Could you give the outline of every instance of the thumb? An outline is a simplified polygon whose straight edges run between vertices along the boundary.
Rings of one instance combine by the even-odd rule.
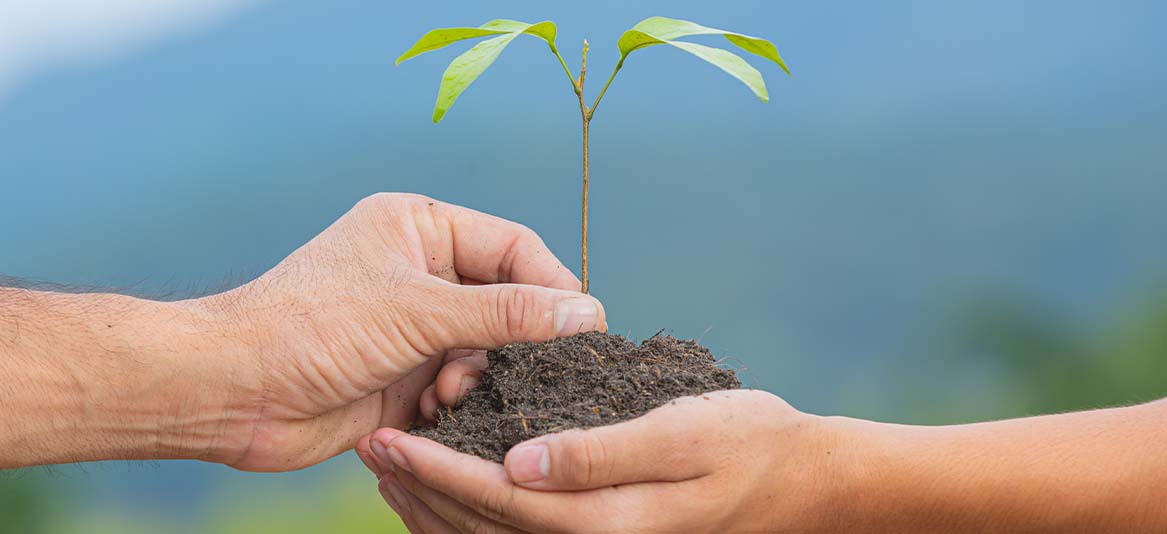
[[[595,330],[606,331],[607,327],[603,307],[596,298],[581,293],[522,284],[495,284],[479,286],[449,286],[453,302],[439,308],[433,317],[435,329],[440,330],[451,348],[489,349],[516,342],[543,341]]]
[[[672,482],[692,479],[711,473],[714,466],[712,446],[716,438],[704,422],[692,420],[695,414],[677,406],[691,403],[686,399],[677,399],[676,404],[658,409],[638,418],[614,425],[545,435],[517,445],[507,453],[504,464],[509,478],[518,485],[537,490],[582,490],[642,482]]]

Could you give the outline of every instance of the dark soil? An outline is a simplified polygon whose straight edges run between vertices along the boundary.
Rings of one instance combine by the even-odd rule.
[[[516,343],[488,353],[489,365],[480,384],[466,395],[457,406],[440,413],[436,426],[413,428],[410,433],[432,439],[460,451],[501,463],[510,447],[533,437],[573,428],[585,428],[612,424],[639,416],[678,397],[742,387],[734,371],[719,368],[709,350],[693,341],[676,339],[670,336],[654,336],[638,346],[621,336],[590,332],[542,343]]]

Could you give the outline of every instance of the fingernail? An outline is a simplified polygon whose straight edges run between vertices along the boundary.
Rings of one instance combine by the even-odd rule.
[[[460,402],[468,393],[471,390],[479,384],[479,379],[476,377],[467,375],[462,377],[460,381],[459,392],[457,397],[457,401]]]
[[[521,445],[510,452],[511,463],[510,473],[513,481],[517,483],[535,482],[545,479],[549,474],[549,455],[547,446],[543,444]]]
[[[395,466],[411,473],[412,471],[406,458],[397,448],[391,445],[387,449],[387,453],[392,462]]]
[[[384,467],[391,467],[392,463],[390,458],[387,453],[385,445],[376,439],[372,439],[370,442],[370,448],[379,463]]]
[[[582,332],[594,330],[598,319],[598,311],[596,302],[592,299],[587,297],[576,297],[562,300],[557,303],[555,315],[557,336],[567,336]]]

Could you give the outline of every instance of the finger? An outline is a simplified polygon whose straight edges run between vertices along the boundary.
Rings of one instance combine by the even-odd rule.
[[[394,475],[390,472],[378,478],[378,490],[387,504],[391,507],[395,514],[405,522],[407,509],[403,505],[403,496],[399,496],[390,491],[389,478]]]
[[[414,519],[411,507],[412,501],[407,498],[406,492],[393,484],[395,480],[393,473],[388,473],[378,480],[378,490],[384,500],[405,525],[408,531],[412,533],[424,533],[424,530],[420,528]]]
[[[465,532],[497,522],[501,527],[533,532],[581,530],[599,532],[627,532],[633,529],[656,532],[686,532],[693,518],[691,514],[662,514],[661,510],[702,510],[693,503],[710,500],[707,490],[695,481],[642,483],[575,492],[554,492],[532,491],[499,480],[497,464],[458,453],[425,439],[413,438],[410,444],[400,440],[408,436],[397,434],[388,449],[401,459],[394,464],[398,481],[412,494],[427,504],[433,511]],[[430,459],[425,452],[419,455],[416,446],[432,449],[438,455]]]
[[[460,530],[452,525],[434,512],[424,503],[417,498],[407,493],[405,498],[411,503],[409,505],[412,511],[412,518],[420,532],[427,534],[460,534]]]
[[[474,357],[485,357],[487,351],[478,349],[455,349],[447,351],[443,363],[446,364],[465,358]]]
[[[504,462],[508,477],[518,485],[539,490],[579,490],[639,482],[682,481],[710,474],[715,467],[715,456],[711,449],[720,432],[718,428],[725,420],[717,410],[717,403],[704,401],[702,397],[686,397],[634,419],[613,425],[546,435],[522,443],[509,450]]]
[[[430,384],[422,393],[419,402],[419,406],[420,416],[423,420],[431,423],[435,421],[437,412],[440,408],[439,399],[437,395],[435,384]]]
[[[542,341],[594,330],[605,331],[607,327],[603,306],[593,297],[574,292],[517,284],[497,284],[481,286],[461,286],[435,281],[411,287],[411,298],[404,300],[400,309],[409,323],[414,336],[425,341],[425,350],[436,351],[456,347],[488,349],[523,341]]]
[[[435,201],[430,207],[437,228],[445,228],[450,237],[454,267],[459,276],[487,283],[511,283],[528,284],[572,291],[580,291],[580,282],[554,255],[535,232],[520,224],[470,209],[441,202]]]
[[[389,474],[381,479],[380,486],[384,488],[382,495],[389,494],[386,498],[387,504],[391,497],[408,517],[407,525],[412,532],[423,532],[427,534],[459,534],[459,530],[441,517],[433,512],[430,507],[405,489],[400,482],[400,477],[394,474]],[[399,515],[405,520],[405,516],[399,511]]]
[[[361,437],[354,449],[359,458],[362,462],[374,475],[379,480],[390,466],[386,465],[381,465],[377,457],[372,451],[371,434]]]
[[[453,499],[421,484],[417,479],[407,472],[400,472],[397,476],[398,481],[410,495],[422,502],[428,509],[461,532],[492,534],[504,534],[519,533],[520,531],[508,525],[494,521],[477,513]]]
[[[394,429],[380,429],[371,438],[384,444],[388,461],[398,473],[402,471],[412,474],[422,484],[451,498],[488,519],[509,524],[523,530],[538,532],[563,529],[565,523],[573,521],[597,521],[601,519],[579,511],[579,500],[587,497],[568,492],[540,492],[518,487],[510,482],[502,466],[477,457],[459,453],[430,440],[409,435]]]
[[[486,368],[488,363],[484,352],[480,355],[471,356],[455,360],[443,366],[435,380],[435,400],[446,406],[454,406],[472,389],[478,385],[481,380],[482,373]]]
[[[427,385],[424,391],[419,395],[418,404],[417,424],[428,424],[436,421],[436,412],[441,406],[436,389],[437,377],[433,376],[433,383]],[[471,358],[480,355],[485,356],[485,351],[466,349],[453,349],[447,351],[441,363],[443,368],[450,363],[467,358]]]

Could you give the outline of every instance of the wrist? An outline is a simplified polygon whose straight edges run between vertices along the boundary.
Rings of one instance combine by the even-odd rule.
[[[898,445],[893,442],[896,434],[890,425],[865,420],[839,416],[810,416],[809,426],[815,437],[811,440],[813,452],[810,468],[815,473],[810,493],[816,497],[804,507],[810,515],[807,524],[816,525],[815,532],[873,532],[896,531],[886,519],[889,503],[893,505],[900,499],[908,498],[904,488],[894,487],[895,477],[888,476],[889,458],[895,457]],[[789,518],[777,517],[774,524],[781,525]]]
[[[829,428],[840,455],[840,462],[834,473],[840,490],[835,510],[839,520],[832,530],[854,532],[908,532],[963,531],[964,524],[959,516],[966,513],[973,504],[968,498],[968,479],[956,472],[977,468],[968,464],[968,459],[960,460],[950,444],[953,438],[948,431],[949,427],[932,427],[894,424],[837,416],[823,418],[824,425]]]
[[[174,303],[185,314],[186,343],[192,353],[201,355],[180,363],[191,378],[185,402],[178,402],[178,411],[202,429],[192,437],[190,451],[198,454],[189,458],[220,463],[231,464],[246,453],[254,438],[256,424],[263,409],[263,392],[262,361],[259,355],[259,337],[251,323],[234,310],[221,294]]]
[[[164,303],[111,294],[70,294],[0,289],[0,309],[9,320],[0,323],[0,382],[6,385],[0,415],[8,430],[0,436],[0,467],[117,459],[216,458],[240,418],[241,394],[248,375],[243,369],[245,346],[204,311],[185,303]]]
[[[797,411],[777,397],[773,397],[775,404],[762,412],[770,415],[758,419],[756,443],[743,449],[750,450],[751,458],[742,460],[758,467],[748,471],[756,476],[757,485],[746,484],[739,477],[734,483],[745,487],[743,506],[733,512],[729,530],[777,532],[844,532],[895,531],[875,525],[871,508],[878,506],[873,497],[888,491],[882,484],[877,468],[883,463],[880,443],[885,433],[882,424],[852,418],[815,415]],[[757,518],[757,522],[740,523],[743,518]]]
[[[791,525],[798,525],[801,532],[932,532],[945,530],[937,527],[933,493],[939,476],[930,450],[931,428],[889,424],[839,416],[820,416],[799,413],[798,436],[783,436],[782,442],[799,445],[795,448],[776,447],[778,465],[793,464],[800,491],[790,494],[790,480],[777,476],[783,486],[768,488],[768,493],[784,492],[796,502],[783,507],[768,507],[763,502],[757,508],[771,510],[766,531],[785,531]]]
[[[105,335],[97,342],[110,351],[109,365],[97,368],[84,381],[115,386],[109,391],[84,398],[84,409],[88,412],[100,411],[112,433],[120,434],[117,440],[126,449],[114,451],[112,458],[143,459],[192,459],[217,462],[229,460],[248,438],[258,408],[252,352],[245,336],[222,314],[198,301],[160,302],[110,295],[116,302],[111,307],[120,313],[106,325],[96,324],[97,333]]]

